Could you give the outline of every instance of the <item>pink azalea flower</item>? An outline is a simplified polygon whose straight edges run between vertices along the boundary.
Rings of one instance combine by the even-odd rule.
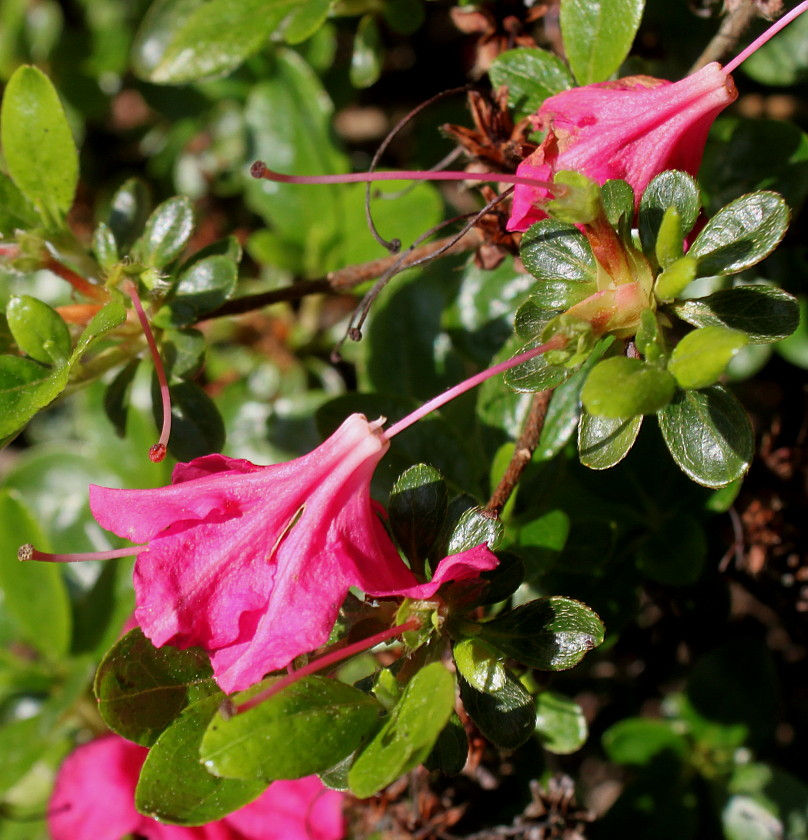
[[[610,179],[624,179],[631,185],[638,200],[653,177],[667,169],[680,169],[695,176],[700,165],[709,128],[719,113],[737,98],[737,92],[731,76],[717,63],[712,63],[676,83],[645,76],[637,76],[575,88],[548,98],[532,119],[537,130],[547,131],[545,141],[517,167],[517,175],[549,182],[558,170],[576,170],[601,184]],[[549,197],[546,189],[518,184],[514,189],[513,206],[507,230],[523,231],[547,215],[539,206]]]
[[[209,653],[217,682],[227,693],[246,688],[299,656],[325,644],[350,586],[376,597],[431,597],[444,582],[470,578],[496,566],[497,558],[484,545],[442,561],[432,581],[420,584],[399,556],[381,520],[379,507],[370,498],[369,486],[374,469],[390,444],[377,424],[355,413],[325,442],[309,454],[287,463],[264,467],[219,455],[205,456],[175,467],[171,486],[146,490],[120,490],[91,486],[89,498],[93,515],[104,528],[145,546],[135,563],[136,619],[154,645],[200,646]]]
[[[193,828],[162,824],[137,812],[134,805],[135,787],[148,750],[114,735],[107,735],[77,748],[61,765],[49,806],[48,825],[52,840],[118,840],[130,834],[152,840],[341,840],[345,835],[342,807],[343,794],[325,788],[316,776],[274,783],[253,802],[215,822]]]

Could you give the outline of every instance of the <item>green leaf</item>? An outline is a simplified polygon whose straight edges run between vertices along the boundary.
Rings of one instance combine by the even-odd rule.
[[[715,385],[699,391],[678,391],[671,402],[659,412],[658,418],[664,439],[675,461],[690,478],[708,487],[721,487],[742,476],[749,469],[754,447],[754,438],[750,422],[743,408],[734,396],[723,387]]]
[[[517,118],[536,112],[543,101],[549,97],[574,86],[574,78],[564,62],[552,52],[543,49],[531,48],[520,48],[505,51],[499,54],[489,69],[489,75],[494,88],[504,85],[508,87],[508,102],[516,113]]]
[[[606,80],[617,70],[628,54],[643,14],[644,0],[563,0],[561,7],[561,26],[565,52],[579,85],[585,85]]]
[[[597,291],[597,263],[588,241],[574,225],[547,219],[533,224],[523,236],[520,247],[520,254],[526,269],[540,281],[531,295],[531,301],[542,310],[565,310]]]
[[[111,201],[107,223],[121,253],[128,253],[130,249],[143,232],[151,213],[152,203],[148,187],[140,180],[132,177],[122,184],[116,191]]]
[[[555,388],[568,379],[573,373],[572,369],[562,365],[550,364],[543,355],[538,355],[521,364],[507,370],[504,376],[505,383],[513,390],[519,392],[536,392]],[[514,355],[520,355],[539,346],[543,343],[541,338],[537,337],[520,348]]]
[[[641,197],[638,214],[638,225],[644,253],[649,259],[654,260],[659,233],[665,214],[670,206],[677,209],[682,233],[687,234],[694,225],[701,207],[701,200],[699,187],[694,178],[687,173],[676,170],[671,170],[660,173],[652,180]]]
[[[492,551],[498,547],[504,535],[504,525],[500,519],[485,513],[481,508],[476,507],[465,511],[462,515],[452,531],[448,542],[447,555],[455,554],[468,550],[485,542]]]
[[[637,567],[649,578],[663,584],[675,586],[694,584],[700,576],[707,556],[707,543],[703,525],[694,517],[684,512],[678,512],[667,518],[644,539],[637,551]]]
[[[544,748],[550,752],[561,755],[573,753],[582,747],[588,736],[588,729],[584,713],[579,704],[565,695],[550,691],[542,691],[536,698],[536,726],[535,733]]]
[[[101,268],[106,272],[110,272],[120,260],[117,243],[114,235],[110,227],[105,222],[100,222],[96,227],[93,233],[92,242],[92,250]]]
[[[161,203],[150,215],[145,225],[143,233],[133,248],[133,252],[138,260],[153,268],[162,269],[181,255],[189,241],[195,227],[193,208],[189,199],[184,196],[175,196]]]
[[[59,96],[49,79],[37,68],[25,65],[18,68],[10,78],[5,89],[0,116],[0,138],[8,173],[24,195],[37,209],[48,226],[59,227],[63,224],[65,215],[72,205],[78,178],[78,153]]]
[[[808,788],[803,781],[778,768],[760,763],[736,764],[726,790],[731,794],[722,812],[722,824],[727,840],[777,840],[784,838],[803,840],[808,836]]]
[[[327,678],[315,676],[304,678],[253,708],[225,720],[219,714],[214,718],[202,741],[201,758],[210,772],[226,778],[271,781],[278,779],[298,778],[328,769],[353,752],[377,725],[381,708],[375,699],[353,687]],[[260,683],[258,691],[270,683]]]
[[[34,297],[25,295],[11,298],[6,313],[9,328],[20,350],[36,361],[48,364],[64,365],[67,361],[71,350],[71,339],[67,325],[58,313],[45,303]]]
[[[464,639],[453,646],[453,654],[458,673],[477,691],[487,693],[494,693],[503,689],[507,681],[506,670],[498,655],[487,646],[474,639]]]
[[[632,359],[622,356],[616,356],[600,362],[591,371],[583,387],[581,394],[583,405],[590,414],[615,418],[628,418],[638,414],[654,413],[668,403],[673,395],[676,384],[671,374],[637,359]]]
[[[207,345],[206,338],[201,331],[194,329],[185,329],[181,330],[166,330],[163,334],[161,351],[167,375],[170,379],[187,378],[193,377],[200,369],[203,363]]]
[[[656,262],[662,267],[666,269],[682,258],[684,251],[684,232],[682,227],[681,216],[676,206],[671,206],[666,209],[659,227],[655,249]]]
[[[39,411],[55,399],[64,389],[67,384],[69,369],[67,365],[61,366],[51,373],[48,369],[35,362],[20,357],[0,355],[0,441],[19,431]]]
[[[203,825],[217,820],[242,807],[262,793],[266,786],[265,782],[224,779],[210,774],[202,765],[199,758],[201,742],[209,724],[226,696],[219,692],[189,705],[173,723],[163,732],[152,746],[143,766],[135,793],[135,805],[140,813],[164,823],[191,826]]]
[[[17,559],[17,552],[21,545],[29,543],[45,549],[46,540],[40,527],[21,498],[15,491],[3,489],[0,493],[0,590],[3,594],[2,608],[11,619],[21,641],[31,645],[45,657],[55,659],[66,654],[70,647],[72,625],[70,605],[67,590],[58,564],[34,561],[22,563]]]
[[[594,470],[608,469],[616,465],[628,454],[635,442],[642,423],[642,415],[636,415],[629,418],[597,416],[584,411],[581,415],[578,432],[578,442],[579,458],[582,464]]]
[[[110,728],[127,739],[150,747],[186,706],[218,691],[207,656],[199,649],[180,650],[170,645],[157,649],[137,627],[128,633],[108,651],[97,670],[94,687],[99,713]]]
[[[376,22],[373,15],[365,15],[360,21],[354,39],[350,71],[350,80],[353,86],[360,89],[369,87],[377,81],[381,73],[382,60],[380,36]]]
[[[405,471],[396,481],[391,492],[388,510],[391,528],[406,557],[413,561],[423,562],[441,532],[448,508],[448,487],[439,471],[425,464],[418,464]]]
[[[536,714],[533,698],[511,672],[505,669],[505,684],[498,689],[483,692],[476,689],[460,676],[458,680],[461,698],[466,711],[482,734],[492,743],[503,749],[513,750],[526,743],[534,733],[536,725]]]
[[[348,777],[351,791],[360,799],[371,796],[422,762],[427,758],[453,711],[455,698],[454,678],[441,662],[433,662],[420,670],[408,684],[401,698],[382,727],[355,760]]]
[[[758,191],[741,197],[722,208],[708,221],[689,249],[688,256],[698,258],[698,276],[706,276],[737,273],[750,267],[766,257],[774,249],[784,236],[788,226],[790,215],[789,208],[779,194],[767,191]]]
[[[448,723],[440,733],[434,747],[423,763],[430,770],[437,770],[448,776],[454,776],[461,772],[467,761],[469,749],[469,744],[465,729],[457,714],[452,713]]]
[[[635,197],[633,189],[627,182],[620,179],[610,179],[603,184],[601,190],[601,202],[608,221],[619,233],[621,237],[627,244],[632,245],[631,236],[635,207]]]
[[[126,319],[126,308],[122,294],[113,291],[111,300],[100,309],[92,318],[79,337],[70,360],[72,364],[79,360],[84,353],[91,347],[96,340],[102,338],[114,329],[124,323]]]
[[[312,36],[323,24],[327,19],[332,0],[305,0],[288,15],[283,31],[285,42],[294,45],[302,43]]]
[[[237,68],[243,61],[262,47],[288,14],[297,8],[304,0],[241,0],[237,4],[227,0],[162,0],[151,8],[138,33],[134,47],[136,72],[147,81],[159,84],[181,84],[209,77],[224,75]]]
[[[181,274],[169,297],[153,319],[153,323],[160,328],[166,328],[190,326],[199,320],[201,316],[216,309],[232,296],[237,284],[238,270],[235,262],[228,256],[210,256],[194,263]]]
[[[808,67],[808,21],[801,15],[781,33],[754,52],[743,64],[743,71],[753,79],[765,85],[787,87],[804,80]]]
[[[669,264],[657,278],[654,289],[657,299],[662,302],[668,302],[679,296],[696,277],[698,272],[698,261],[691,256],[684,256]]]
[[[506,655],[515,659],[525,665],[543,670],[566,670],[577,664],[587,652],[600,645],[604,637],[604,626],[596,614],[587,606],[577,601],[559,596],[552,596],[539,599],[519,607],[479,626],[479,637]]]
[[[747,339],[744,333],[721,326],[707,326],[689,333],[675,346],[668,364],[668,370],[675,378],[679,386],[684,389],[695,389],[704,388],[715,383],[741,348],[747,344]]]
[[[649,764],[654,757],[664,752],[669,752],[681,758],[686,756],[688,747],[683,735],[677,729],[677,725],[674,721],[646,718],[625,718],[609,728],[603,735],[602,742],[605,751],[610,760],[618,764],[643,766]]]
[[[718,291],[706,297],[677,302],[672,307],[677,316],[696,327],[721,326],[744,332],[751,343],[768,343],[782,340],[793,333],[799,322],[799,303],[796,298],[779,288],[762,285],[746,285]]]
[[[39,218],[34,208],[22,192],[10,178],[4,173],[0,172],[0,233],[6,237],[13,237],[18,229],[26,229],[38,226]]]

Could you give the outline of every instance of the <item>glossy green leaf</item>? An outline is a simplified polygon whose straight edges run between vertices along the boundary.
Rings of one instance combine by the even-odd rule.
[[[715,383],[741,348],[747,344],[747,339],[744,333],[721,326],[707,326],[689,333],[675,346],[668,364],[668,370],[675,378],[679,387],[686,389],[695,389],[704,388]]]
[[[285,18],[301,4],[303,0],[241,0],[237,4],[226,0],[211,0],[201,3],[196,0],[163,0],[151,8],[137,36],[135,47],[137,73],[148,81],[159,84],[180,84],[230,72],[263,46]]]
[[[8,238],[14,236],[16,230],[36,227],[39,223],[39,218],[33,206],[13,181],[4,173],[0,172],[0,233]]]
[[[464,727],[457,714],[452,713],[448,723],[440,733],[434,747],[423,763],[430,770],[437,770],[448,776],[453,776],[459,774],[465,765],[468,757],[469,747],[468,737]]]
[[[474,639],[464,639],[453,646],[453,654],[458,673],[476,690],[482,692],[494,693],[503,689],[507,681],[506,670],[500,656],[486,646]]]
[[[94,686],[99,711],[106,724],[114,731],[130,740],[150,747],[186,706],[218,691],[207,656],[201,650],[193,648],[181,650],[168,645],[156,649],[138,627],[124,636],[105,656],[97,670]]]
[[[128,253],[131,247],[143,232],[152,210],[152,204],[149,190],[143,181],[136,178],[130,178],[119,187],[114,194],[110,205],[107,223],[121,253]]]
[[[536,698],[536,726],[535,733],[544,748],[550,752],[561,755],[573,753],[582,747],[588,736],[588,728],[582,708],[572,699],[560,693],[549,691],[542,691]]]
[[[187,245],[193,232],[195,223],[193,209],[190,200],[184,196],[175,196],[161,203],[151,214],[146,222],[143,233],[133,249],[136,258],[150,267],[161,269],[180,256]]]
[[[226,778],[269,781],[301,777],[328,769],[353,752],[377,725],[382,708],[374,698],[351,686],[323,677],[315,676],[302,679],[254,708],[225,720],[219,714],[214,718],[202,741],[201,758],[210,772]]]
[[[458,680],[461,698],[466,711],[482,734],[493,744],[503,749],[513,750],[526,743],[534,733],[536,725],[536,715],[533,698],[511,672],[506,670],[506,677],[504,685],[497,689],[483,692],[476,689],[460,676]]]
[[[377,81],[381,73],[382,60],[381,43],[378,27],[373,15],[365,15],[360,21],[354,38],[350,72],[350,79],[353,86],[359,89],[369,87]]]
[[[642,415],[636,415],[629,418],[597,416],[585,411],[581,414],[578,431],[578,449],[580,462],[591,469],[600,470],[608,469],[616,465],[628,454],[635,442],[642,423]]]
[[[21,66],[14,72],[5,89],[0,114],[0,139],[8,173],[24,195],[39,211],[47,225],[59,227],[72,204],[78,178],[78,153],[59,96],[47,76],[34,66]]]
[[[544,355],[538,355],[521,364],[509,369],[504,376],[505,383],[515,391],[527,393],[540,391],[555,388],[572,376],[573,370],[562,365],[550,364]],[[543,343],[541,338],[537,338],[522,346],[515,355],[519,355],[537,347]]]
[[[560,58],[548,50],[533,48],[518,48],[503,52],[498,55],[489,69],[489,75],[494,88],[504,85],[508,87],[508,102],[518,116],[524,116],[536,112],[544,100],[549,97],[574,86],[575,81],[569,69]]]
[[[762,285],[746,285],[718,291],[706,297],[678,302],[672,306],[677,316],[697,327],[722,326],[744,332],[751,343],[768,343],[782,340],[793,333],[799,322],[799,304],[796,298],[779,288]]]
[[[98,339],[102,338],[117,327],[125,322],[127,311],[122,294],[113,291],[111,300],[102,307],[92,318],[80,335],[73,352],[70,363],[75,363]]]
[[[448,506],[448,488],[440,472],[426,464],[418,464],[405,471],[396,481],[391,492],[388,512],[391,528],[406,557],[413,561],[423,561],[439,536],[445,520]]]
[[[179,461],[188,461],[203,455],[221,451],[224,445],[226,432],[223,419],[215,403],[199,385],[189,380],[170,385],[172,405],[172,433],[169,443],[169,450]],[[155,420],[158,426],[162,419],[162,406],[159,397],[159,392],[155,386],[152,391]]]
[[[638,225],[644,253],[650,259],[654,258],[660,229],[666,212],[669,207],[675,207],[678,212],[680,228],[683,234],[687,234],[694,225],[701,207],[701,200],[699,186],[693,177],[686,173],[676,170],[670,170],[661,173],[652,180],[641,197],[638,214]]]
[[[761,191],[743,196],[722,208],[709,220],[690,247],[688,255],[698,259],[698,276],[705,276],[736,273],[752,266],[767,256],[774,249],[784,236],[788,226],[790,215],[789,208],[779,194],[767,191]]]
[[[332,4],[332,0],[305,0],[294,9],[287,18],[283,31],[285,41],[290,44],[300,44],[309,38],[320,28],[327,18],[329,10]]]
[[[608,221],[619,233],[624,242],[632,245],[631,234],[635,212],[635,196],[632,187],[625,181],[621,179],[609,179],[602,185],[601,194],[601,202]]]
[[[20,496],[13,490],[2,489],[0,493],[0,590],[3,594],[2,607],[13,623],[19,640],[31,645],[46,658],[57,658],[64,655],[70,647],[72,623],[67,589],[58,564],[33,561],[22,563],[17,559],[17,550],[24,544],[30,543],[44,550],[48,547],[41,528]]]
[[[453,711],[455,698],[455,683],[452,674],[439,662],[434,662],[419,670],[408,684],[401,698],[382,727],[358,756],[349,773],[350,790],[360,798],[370,797],[425,760],[430,753]]]
[[[539,308],[547,310],[564,310],[584,299],[596,291],[597,264],[590,245],[586,239],[575,226],[548,219],[533,224],[523,236],[520,247],[520,254],[525,266],[540,282],[533,290],[531,299]]]
[[[734,396],[721,386],[716,385],[697,391],[678,391],[671,402],[660,411],[658,417],[664,439],[675,461],[690,478],[708,487],[721,487],[742,476],[749,469],[754,447],[754,439],[750,422],[743,408]]]
[[[45,303],[34,297],[24,295],[10,299],[6,313],[8,325],[20,350],[36,361],[48,364],[64,365],[67,361],[71,350],[71,339],[67,325],[58,313]]]
[[[617,70],[628,54],[643,14],[644,0],[563,0],[561,7],[561,27],[565,50],[571,67],[579,84],[585,85],[606,80]]]
[[[64,390],[68,380],[68,366],[64,365],[52,372],[35,362],[20,357],[0,355],[0,441],[23,428],[28,421],[42,408],[49,404]]]
[[[107,272],[111,271],[119,261],[120,257],[116,240],[111,228],[105,223],[101,222],[96,227],[93,233],[92,242],[92,250],[99,264],[103,270]]]
[[[179,276],[177,283],[173,288],[169,298],[152,320],[155,325],[162,328],[172,328],[190,326],[199,320],[201,316],[216,309],[232,295],[236,287],[238,272],[235,262],[229,256],[211,256],[194,263]]]
[[[207,346],[205,335],[199,330],[189,328],[181,330],[166,330],[163,334],[161,346],[161,352],[167,375],[170,379],[189,378],[195,375],[202,366]]]
[[[590,414],[614,418],[628,418],[638,414],[654,413],[668,403],[674,393],[676,384],[670,373],[635,359],[618,356],[602,361],[592,369],[583,387],[581,394],[583,405]]]
[[[135,805],[140,813],[164,823],[193,826],[215,821],[240,808],[260,795],[266,787],[265,782],[224,779],[211,774],[204,768],[199,758],[202,739],[211,720],[217,712],[225,696],[219,692],[189,705],[169,727],[165,729],[150,749],[142,769],[135,794]]]
[[[486,542],[491,550],[495,550],[500,543],[504,534],[504,525],[500,519],[487,514],[481,508],[473,508],[464,512],[451,533],[447,549],[447,555],[456,554],[470,549]]]
[[[604,626],[596,614],[584,604],[566,597],[554,596],[535,600],[480,625],[479,637],[506,655],[515,659],[525,665],[543,670],[566,670],[577,664],[587,652],[600,645],[604,637]]]

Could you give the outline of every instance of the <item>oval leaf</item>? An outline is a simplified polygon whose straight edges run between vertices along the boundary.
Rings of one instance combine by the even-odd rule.
[[[598,416],[582,412],[578,430],[578,441],[579,461],[590,469],[601,470],[608,469],[620,462],[628,453],[634,444],[642,423],[642,414],[627,418]]]
[[[371,796],[425,760],[431,751],[452,713],[455,697],[454,678],[440,662],[433,662],[419,671],[410,682],[384,725],[354,762],[348,777],[351,791],[360,799]]]
[[[47,304],[36,298],[27,295],[11,298],[6,313],[9,328],[20,350],[36,361],[48,364],[65,364],[70,356],[71,340],[67,325],[58,313]]]
[[[424,464],[417,464],[401,474],[392,488],[388,510],[391,528],[406,557],[412,561],[425,559],[441,532],[448,508],[448,488],[439,470]]]
[[[506,670],[506,681],[500,689],[488,691],[479,691],[459,676],[460,695],[466,711],[480,731],[490,742],[503,749],[515,749],[527,742],[534,733],[536,724],[536,714],[532,697],[513,674]]]
[[[637,360],[619,356],[602,361],[591,370],[581,393],[583,404],[590,414],[614,418],[627,418],[639,414],[653,413],[668,403],[674,393],[676,384],[670,373]]]
[[[162,203],[152,212],[147,221],[142,235],[133,249],[137,259],[154,268],[163,268],[179,256],[185,248],[194,230],[194,215],[190,200],[184,196],[175,196]]]
[[[503,52],[496,58],[489,71],[492,84],[496,87],[504,85],[508,87],[508,101],[519,117],[536,112],[544,100],[551,96],[574,86],[575,81],[570,71],[560,58],[547,50],[535,48],[520,48]]]
[[[684,389],[699,389],[714,384],[740,349],[748,343],[744,333],[721,326],[708,326],[691,332],[682,339],[673,350],[668,365],[668,370],[675,378],[679,386]]]
[[[563,755],[575,752],[584,744],[588,736],[588,727],[582,708],[572,699],[556,692],[543,691],[536,698],[536,724],[535,733],[544,748],[553,753]]]
[[[641,197],[638,214],[638,225],[644,252],[649,259],[654,259],[659,231],[666,211],[670,206],[677,209],[682,233],[687,234],[694,225],[701,207],[700,190],[694,178],[687,173],[676,170],[662,172],[652,180]]]
[[[687,475],[699,483],[709,487],[721,487],[742,476],[749,469],[754,447],[754,438],[750,422],[743,408],[734,396],[720,385],[696,391],[678,391],[674,398],[658,415],[661,430],[667,446],[676,462]]]
[[[783,198],[777,193],[761,191],[740,197],[717,212],[707,223],[691,246],[688,255],[698,259],[698,276],[706,276],[736,273],[746,269],[763,259],[774,249],[784,236],[789,222],[790,212]]]
[[[106,655],[100,664],[95,677],[94,690],[101,716],[111,729],[129,740],[149,747],[187,705],[218,691],[207,656],[199,649],[180,650],[168,645],[158,649],[144,636],[141,628],[136,628],[123,637]]]
[[[561,5],[561,27],[565,51],[578,83],[584,85],[606,80],[617,70],[629,52],[642,16],[644,0],[564,0]]]
[[[353,687],[333,680],[316,676],[302,679],[254,708],[225,720],[219,714],[214,718],[203,738],[200,755],[209,772],[228,778],[269,781],[298,778],[328,769],[353,752],[377,725],[381,708],[375,699]]]
[[[38,210],[47,224],[59,227],[72,204],[78,179],[78,155],[75,143],[57,92],[45,74],[33,66],[21,66],[13,73],[5,89],[0,114],[0,140],[8,173],[24,195]]]

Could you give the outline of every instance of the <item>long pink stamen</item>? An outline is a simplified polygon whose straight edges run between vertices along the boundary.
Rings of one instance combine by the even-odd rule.
[[[546,352],[563,348],[568,341],[564,336],[556,335],[545,344],[491,367],[450,388],[446,391],[430,400],[382,433],[384,438],[388,440],[407,428],[428,414],[490,378]]]
[[[63,554],[55,554],[39,551],[31,544],[25,544],[18,551],[18,560],[23,562],[32,561],[57,562],[80,562],[94,560],[105,560],[124,557],[135,556],[147,549],[147,545],[132,546],[125,548],[114,550],[94,552]]]
[[[453,171],[405,171],[337,174],[308,176],[283,174],[271,170],[262,161],[255,161],[249,170],[253,177],[282,183],[305,184],[362,183],[381,181],[421,180],[428,181],[465,181],[472,180],[513,185],[521,185],[545,189],[555,195],[561,195],[567,191],[565,186],[533,178],[512,174]]]
[[[151,447],[149,453],[149,459],[156,463],[161,461],[166,457],[167,447],[171,430],[171,404],[169,388],[162,360],[147,317],[134,284],[130,281],[126,283],[125,290],[131,299],[145,335],[153,360],[154,368],[159,382],[162,404],[163,419],[161,432],[158,442]]]
[[[237,714],[247,711],[274,696],[290,685],[303,678],[363,651],[368,650],[383,642],[409,631],[417,629],[420,625],[418,618],[412,618],[406,622],[383,631],[352,644],[332,651],[316,659],[299,669],[292,671],[266,689],[236,707]]]
[[[796,7],[776,21],[746,48],[726,65],[723,67],[724,73],[730,74],[748,58],[776,34],[795,19],[808,10],[808,0],[804,0],[796,6]]]

